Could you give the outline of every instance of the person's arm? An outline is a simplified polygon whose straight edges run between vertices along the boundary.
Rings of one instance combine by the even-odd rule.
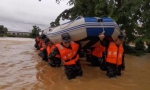
[[[48,59],[53,60],[54,59],[56,55],[60,54],[60,53],[57,47],[56,46],[48,56]]]
[[[107,42],[105,37],[103,40],[100,40],[100,44],[104,47],[106,47]]]
[[[106,46],[105,43],[106,40],[104,39],[106,39],[104,34],[105,32],[104,31],[97,37],[99,37],[101,45],[105,47]]]
[[[103,33],[99,35],[100,40],[100,44],[104,47],[105,47],[105,51],[103,53],[103,57],[108,57],[107,56],[107,50],[109,46],[109,43],[108,38],[110,37],[105,37]],[[105,59],[106,58],[104,58],[104,59]]]

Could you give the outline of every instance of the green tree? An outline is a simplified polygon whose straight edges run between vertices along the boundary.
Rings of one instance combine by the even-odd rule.
[[[55,27],[60,25],[60,23],[58,22],[51,22],[50,25],[50,27]]]
[[[0,36],[6,35],[8,31],[8,29],[2,25],[0,25]]]
[[[149,26],[150,20],[150,4],[149,0],[68,0],[68,5],[72,6],[74,7],[64,10],[62,13],[61,12],[53,23],[54,25],[55,23],[56,27],[61,19],[63,20],[67,19],[68,20],[72,20],[76,18],[77,16],[92,17],[110,17],[114,19],[120,27],[121,29],[125,29],[128,38],[128,42],[133,41],[135,41],[135,43],[139,43],[139,42],[144,41],[149,42],[150,38],[150,24]],[[135,37],[132,33],[134,32],[134,29],[136,29],[139,35],[144,35],[140,37]],[[61,3],[61,0],[56,0],[56,3]],[[142,27],[138,27],[139,21],[142,25]],[[138,45],[140,44],[136,44]]]
[[[138,29],[137,30],[139,34],[144,34],[144,36],[143,37],[139,37],[144,40],[150,39],[146,37],[150,34],[147,33],[148,31],[150,33],[150,25],[149,27],[150,20],[149,13],[150,9],[150,5],[149,0],[69,0],[67,4],[74,7],[65,10],[56,18],[55,22],[52,22],[53,27],[54,26],[58,26],[60,24],[58,24],[61,19],[63,20],[67,19],[68,20],[72,20],[76,18],[77,16],[92,17],[110,17],[114,19],[117,22],[121,29],[126,29],[127,37],[128,37],[128,41],[132,41],[136,39],[132,33],[133,31],[134,33],[134,29]],[[142,27],[138,27],[138,22],[142,23],[143,24]],[[56,0],[56,3],[60,4],[61,0]]]
[[[34,38],[38,35],[36,34],[39,34],[40,28],[35,25],[36,26],[33,26],[32,32],[30,34],[31,37]]]

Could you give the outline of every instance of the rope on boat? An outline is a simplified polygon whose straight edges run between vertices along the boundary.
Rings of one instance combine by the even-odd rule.
[[[100,21],[100,23],[103,28],[102,34],[103,33],[104,35],[105,32],[104,27],[101,20]],[[96,17],[94,18],[100,19],[101,19],[102,18]]]

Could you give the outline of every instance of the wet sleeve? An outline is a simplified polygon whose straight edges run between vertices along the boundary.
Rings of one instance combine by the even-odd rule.
[[[105,47],[105,41],[103,40],[101,41],[100,39],[100,44]]]
[[[122,70],[125,70],[125,58],[124,60],[125,55],[123,51],[122,62],[122,66],[121,64]]]
[[[105,37],[102,41],[100,40],[101,45],[107,48],[108,48],[109,44],[109,42]]]
[[[60,54],[58,48],[56,46],[49,55],[48,58],[49,59],[54,59],[56,55]]]
[[[105,52],[104,50],[103,54],[106,58],[107,55],[107,51],[109,46],[109,42],[105,37],[102,41],[100,40],[101,45],[104,47],[105,47]]]

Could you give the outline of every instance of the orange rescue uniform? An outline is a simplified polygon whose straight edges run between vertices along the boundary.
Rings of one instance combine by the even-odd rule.
[[[51,53],[55,46],[55,45],[51,46],[47,46],[46,51],[47,49],[47,56]],[[60,55],[56,55],[55,57],[60,58]]]
[[[44,50],[45,46],[44,40],[43,42],[41,39],[40,43],[39,48],[40,46],[40,50]]]
[[[101,46],[103,45],[98,45],[97,47],[96,45],[92,52],[92,55],[99,58],[102,57],[102,53],[105,51],[105,47]]]
[[[121,65],[122,63],[122,58],[124,50],[122,45],[118,45],[120,46],[118,48],[114,42],[111,42],[109,45],[106,59],[106,62],[118,65]]]
[[[79,47],[78,44],[74,43],[76,42],[71,41],[71,49],[69,49],[65,47],[60,44],[56,44],[56,46],[58,49],[59,50],[61,59],[64,65],[73,65],[77,63],[75,62],[79,59],[79,55],[77,54],[78,48]]]

